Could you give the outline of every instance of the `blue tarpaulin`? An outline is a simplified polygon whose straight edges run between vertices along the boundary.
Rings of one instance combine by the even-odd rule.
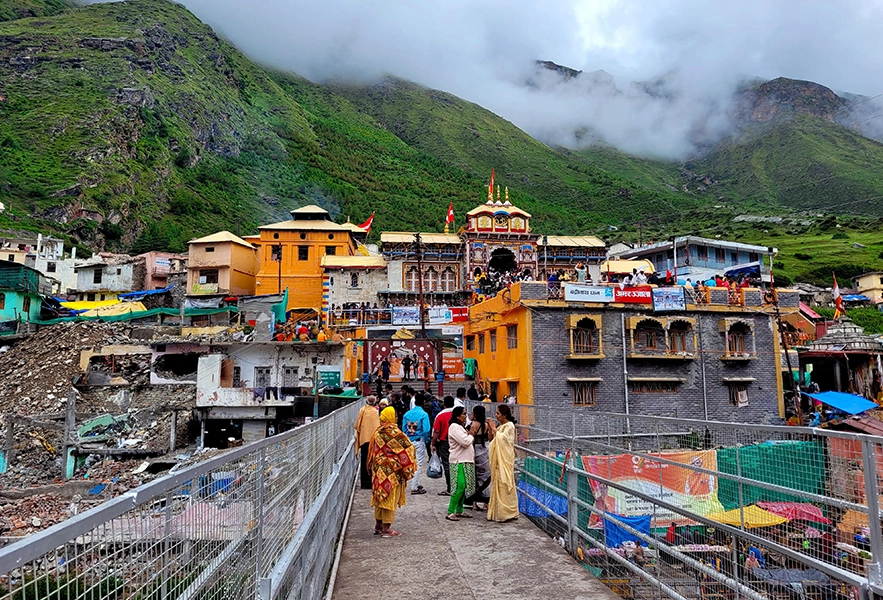
[[[724,271],[724,276],[728,277],[749,276],[758,276],[760,273],[760,263],[758,262],[749,263],[737,265],[729,268]]]
[[[624,542],[630,541],[635,542],[639,541],[634,534],[627,531],[612,521],[604,519],[604,527],[606,543],[607,547],[618,547]],[[630,517],[621,515],[611,515],[624,524],[648,536],[650,535],[651,522],[652,516],[648,515],[634,516]],[[646,541],[640,540],[640,545],[647,546]]]
[[[165,288],[152,290],[144,290],[118,294],[118,299],[125,301],[137,301],[142,299],[147,296],[166,293],[175,288],[175,283]]]
[[[872,300],[868,296],[857,294],[847,294],[842,296],[842,300],[846,302],[868,302]]]
[[[848,393],[829,391],[824,392],[808,393],[807,395],[840,411],[853,415],[859,414],[873,408],[878,408],[877,404],[861,396]]]
[[[519,511],[523,514],[534,517],[545,517],[549,516],[550,512],[526,496],[526,493],[559,515],[565,516],[568,511],[568,503],[565,497],[550,493],[543,490],[524,481],[519,481],[517,487],[519,491],[518,498]]]

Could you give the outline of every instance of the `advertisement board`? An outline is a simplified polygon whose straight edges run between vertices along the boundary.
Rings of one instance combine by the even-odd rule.
[[[613,301],[617,303],[629,303],[652,304],[652,288],[649,286],[626,287],[621,289],[618,286],[613,288],[614,292],[614,297]]]
[[[340,370],[328,370],[324,369],[320,366],[318,369],[318,377],[321,383],[328,387],[333,388],[341,387],[341,374]]]
[[[652,296],[653,308],[655,312],[676,311],[681,311],[686,310],[686,303],[683,287],[657,287],[652,290]]]
[[[568,284],[563,284],[564,292],[564,301],[592,302],[603,302],[608,303],[614,301],[614,287],[592,286],[577,284]]]
[[[397,325],[420,325],[420,320],[418,307],[414,306],[409,306],[405,307],[392,307],[392,324]]]
[[[707,515],[724,511],[718,497],[718,481],[715,476],[694,470],[699,467],[712,471],[717,469],[716,451],[712,450],[700,451],[674,451],[652,454],[667,460],[685,465],[681,467],[630,454],[591,456],[582,456],[583,469],[625,487],[701,515]],[[621,490],[612,488],[588,478],[593,492],[596,507],[602,510],[628,516],[655,515],[656,526],[666,526],[672,522],[680,525],[689,524],[688,520],[680,515],[664,509],[650,502]],[[590,526],[603,527],[600,518],[594,517],[590,521]]]

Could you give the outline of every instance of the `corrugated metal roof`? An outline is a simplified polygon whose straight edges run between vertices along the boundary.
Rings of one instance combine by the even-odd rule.
[[[549,236],[548,237],[548,246],[581,247],[606,247],[605,243],[595,236]]]
[[[258,227],[259,230],[307,230],[330,231],[345,231],[350,232],[349,228],[335,222],[326,220],[289,220]]]
[[[311,204],[289,211],[291,215],[300,214],[330,214],[326,210],[316,205]]]
[[[432,244],[459,244],[463,243],[458,234],[430,233],[421,233],[421,239],[423,243]],[[414,233],[406,232],[385,232],[381,234],[381,243],[414,243]]]
[[[189,241],[188,244],[201,243],[218,243],[229,242],[245,246],[253,249],[254,247],[243,239],[235,235],[228,231],[222,231]]]
[[[352,256],[324,255],[320,261],[320,265],[325,268],[385,268],[387,264],[384,258],[377,256],[372,256],[356,255]]]

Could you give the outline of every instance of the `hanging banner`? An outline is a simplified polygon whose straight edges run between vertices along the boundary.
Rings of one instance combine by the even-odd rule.
[[[614,301],[614,287],[591,286],[576,284],[563,284],[565,301],[592,302],[601,302],[608,303]]]
[[[397,325],[420,325],[420,319],[418,307],[414,306],[409,306],[405,307],[392,307],[392,324]]]
[[[682,311],[686,310],[686,304],[684,290],[682,287],[658,287],[652,289],[652,300],[654,312],[677,311]]]
[[[652,304],[652,288],[649,286],[628,287],[621,289],[617,286],[613,288],[614,292],[614,297],[613,301],[617,303],[629,303]]]
[[[712,471],[717,471],[716,454],[714,450],[701,451],[675,451],[651,454],[685,465],[681,467],[629,454],[606,456],[582,456],[583,468],[588,472],[649,496],[703,516],[724,511],[717,495],[718,481],[715,476],[694,470],[699,467]],[[667,526],[672,522],[681,525],[693,523],[689,519],[660,507],[656,507],[650,502],[588,478],[595,498],[595,506],[601,510],[628,516],[655,515],[655,527]],[[589,522],[590,527],[602,528],[603,524],[601,519],[593,515]]]

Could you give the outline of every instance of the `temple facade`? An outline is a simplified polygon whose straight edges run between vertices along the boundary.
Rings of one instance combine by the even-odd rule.
[[[600,263],[606,259],[606,244],[595,236],[553,236],[534,232],[531,227],[531,214],[511,203],[507,189],[502,200],[498,187],[495,199],[490,193],[487,201],[466,213],[466,225],[456,233],[413,232],[386,232],[381,235],[380,250],[388,265],[388,289],[380,294],[382,300],[404,299],[419,292],[419,281],[422,276],[424,293],[433,302],[441,301],[450,305],[464,303],[471,293],[476,278],[488,273],[517,274],[523,279],[545,280],[550,273],[559,269],[571,270],[580,262],[586,265],[593,278],[600,278]],[[418,237],[421,257],[422,266],[418,264]]]

